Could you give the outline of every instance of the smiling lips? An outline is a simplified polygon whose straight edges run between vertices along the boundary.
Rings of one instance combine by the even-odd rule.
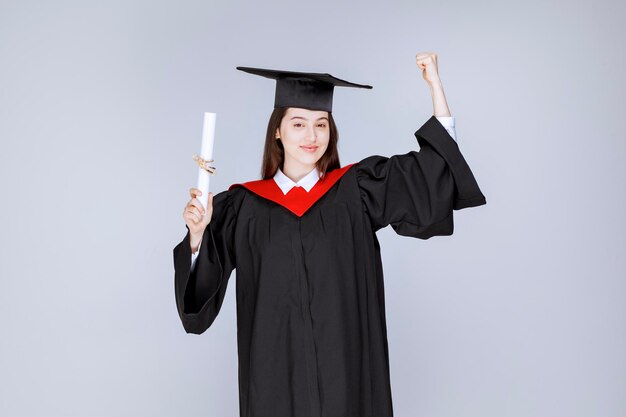
[[[317,150],[318,146],[310,146],[312,147],[301,146],[301,148],[307,152],[313,153],[314,152]]]

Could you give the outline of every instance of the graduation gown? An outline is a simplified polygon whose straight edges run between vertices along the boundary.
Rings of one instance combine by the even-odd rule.
[[[308,193],[301,187],[294,187],[285,196],[273,179],[231,185],[227,190],[214,195],[212,220],[205,230],[194,270],[190,271],[191,253],[189,232],[173,250],[175,269],[175,295],[178,312],[186,333],[201,334],[209,328],[220,311],[232,271],[236,268],[236,289],[239,401],[240,417],[392,417],[383,273],[377,230],[390,225],[397,234],[423,239],[453,233],[453,210],[486,204],[486,200],[456,143],[433,115],[415,133],[421,150],[388,157],[375,155],[327,173]]]

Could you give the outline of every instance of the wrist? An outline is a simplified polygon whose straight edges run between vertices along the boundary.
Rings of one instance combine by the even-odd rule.
[[[443,90],[443,86],[441,81],[442,80],[437,77],[438,78],[434,79],[428,84],[431,90]]]
[[[190,235],[190,245],[192,253],[193,253],[197,252],[202,238],[202,234],[197,235],[191,234]]]

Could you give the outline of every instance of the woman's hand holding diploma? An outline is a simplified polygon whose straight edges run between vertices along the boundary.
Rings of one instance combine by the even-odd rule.
[[[197,188],[190,188],[190,194],[192,198],[187,204],[183,213],[183,217],[190,233],[190,242],[192,253],[195,253],[198,249],[205,229],[210,222],[213,210],[212,205],[213,194],[209,191],[210,175],[215,174],[215,168],[208,165],[208,162],[213,162],[213,149],[215,128],[216,114],[214,113],[205,112],[202,137],[201,155],[194,155],[193,159],[199,164],[198,177],[198,184]]]
[[[197,251],[204,232],[211,219],[213,209],[212,205],[213,195],[210,191],[208,197],[207,209],[205,210],[197,197],[202,195],[202,192],[196,188],[190,188],[190,195],[192,198],[187,204],[183,213],[183,217],[190,232],[190,242],[192,253]]]

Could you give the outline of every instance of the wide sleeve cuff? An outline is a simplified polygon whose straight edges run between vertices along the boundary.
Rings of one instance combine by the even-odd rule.
[[[454,201],[453,206],[454,210],[486,204],[486,199],[481,191],[471,170],[459,149],[458,145],[434,114],[415,132],[415,136],[420,146],[431,146],[446,162],[454,178],[457,192]]]

